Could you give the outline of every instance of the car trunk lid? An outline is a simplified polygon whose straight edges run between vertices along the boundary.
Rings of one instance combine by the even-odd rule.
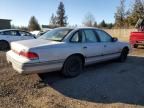
[[[51,41],[42,39],[32,39],[30,40],[19,41],[13,42],[11,44],[11,49],[16,52],[19,53],[21,52],[19,51],[29,51],[31,49],[35,49],[39,48],[43,46],[54,45],[54,44],[58,44],[60,42],[55,41]]]

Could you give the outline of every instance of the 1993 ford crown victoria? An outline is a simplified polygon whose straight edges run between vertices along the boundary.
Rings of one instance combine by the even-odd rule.
[[[65,76],[69,77],[73,77],[79,75],[83,68],[83,66],[91,64],[98,62],[103,61],[114,59],[118,59],[119,61],[124,62],[126,59],[130,49],[130,47],[128,43],[120,42],[116,38],[112,38],[109,34],[102,30],[94,28],[73,28],[75,29],[67,28],[56,28],[46,33],[37,39],[13,42],[11,44],[11,50],[7,52],[7,61],[12,63],[13,68],[20,73],[28,74],[31,73],[40,73],[56,71],[61,70],[61,71]]]

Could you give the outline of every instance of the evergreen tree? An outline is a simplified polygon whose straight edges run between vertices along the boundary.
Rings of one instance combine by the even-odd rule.
[[[112,23],[108,23],[107,25],[107,29],[112,29],[113,28],[113,24]]]
[[[63,26],[62,27],[67,25],[67,16],[65,14],[65,10],[63,2],[60,2],[60,3],[57,10],[57,17],[56,15],[57,19],[57,23],[59,26]]]
[[[117,7],[117,10],[115,14],[115,26],[118,27],[124,27],[125,23],[126,12],[125,11],[125,0],[120,0],[120,5],[121,6]]]
[[[144,15],[144,2],[141,0],[135,0],[135,4],[134,2],[133,8],[131,14],[128,18],[128,20],[131,26],[135,26],[139,18],[142,18]]]
[[[97,22],[95,21],[93,26],[96,27],[98,27]]]
[[[135,0],[135,1],[132,13],[137,13],[137,16],[140,17],[144,16],[144,5],[142,1],[143,0]]]
[[[57,19],[55,15],[53,13],[50,20],[50,25],[56,26],[57,24]]]
[[[29,31],[40,30],[40,25],[39,25],[37,20],[33,15],[30,19],[28,27]]]
[[[107,26],[107,25],[104,20],[99,24],[100,29],[101,28],[106,28]]]

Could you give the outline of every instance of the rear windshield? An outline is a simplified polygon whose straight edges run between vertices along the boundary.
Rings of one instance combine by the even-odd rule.
[[[57,28],[59,29],[54,29],[50,31],[49,31],[38,38],[41,39],[42,39],[54,41],[62,41],[66,35],[68,35],[69,32],[73,30],[72,29],[62,28]]]

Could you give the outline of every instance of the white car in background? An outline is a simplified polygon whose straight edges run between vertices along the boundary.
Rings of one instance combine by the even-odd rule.
[[[0,30],[0,50],[6,50],[10,49],[10,42],[22,40],[34,39],[35,38],[34,35],[33,35],[30,33],[25,31],[14,29],[7,29],[3,30]]]
[[[46,29],[48,30],[41,31],[38,35],[37,37],[41,36],[42,35],[51,30],[53,29]]]
[[[31,31],[30,33],[36,36],[42,31],[39,30],[34,30],[36,31]]]
[[[12,63],[13,68],[20,73],[28,74],[33,73],[40,73],[56,71],[61,70],[61,71],[64,75],[68,77],[72,77],[76,76],[80,74],[83,68],[83,66],[91,64],[98,62],[114,59],[118,59],[119,61],[124,62],[126,59],[130,49],[130,47],[128,43],[120,42],[116,38],[112,38],[109,34],[102,30],[94,28],[73,28],[75,29],[67,28],[58,28],[50,31],[41,36],[40,38],[31,40],[13,42],[11,43],[11,47],[12,49],[6,54],[7,56],[7,61]]]
[[[47,30],[37,31],[39,30],[31,31],[30,33],[32,34],[37,38],[49,31],[53,29],[45,29]]]

